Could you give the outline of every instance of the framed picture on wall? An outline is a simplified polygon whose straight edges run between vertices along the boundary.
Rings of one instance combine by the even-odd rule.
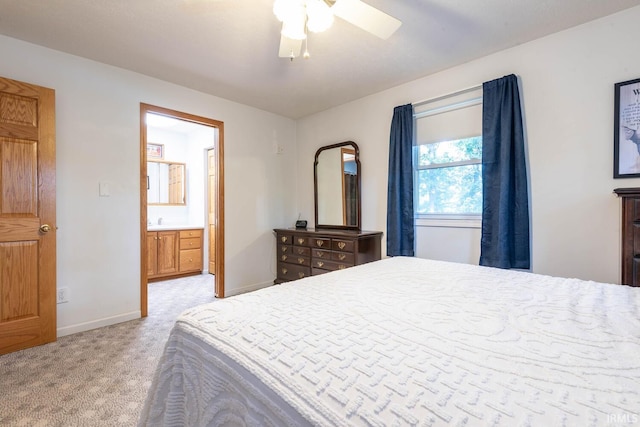
[[[614,178],[640,177],[640,79],[636,79],[614,84],[614,99],[615,97],[614,112]]]
[[[164,157],[164,145],[162,144],[148,143],[147,146],[147,158],[148,160],[155,159],[163,159]]]

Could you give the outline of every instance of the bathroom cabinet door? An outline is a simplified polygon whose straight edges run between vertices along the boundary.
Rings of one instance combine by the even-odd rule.
[[[153,278],[178,273],[178,231],[173,231],[164,231],[148,232],[147,236],[148,278]]]

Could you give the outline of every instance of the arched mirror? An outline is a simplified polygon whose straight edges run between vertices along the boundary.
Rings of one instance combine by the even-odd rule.
[[[326,228],[360,230],[361,224],[360,176],[361,172],[359,157],[359,148],[355,142],[349,141],[326,146],[319,148],[315,154],[314,170],[315,226],[316,229],[328,229]]]

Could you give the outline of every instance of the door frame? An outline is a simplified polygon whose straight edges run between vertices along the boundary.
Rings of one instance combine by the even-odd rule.
[[[215,241],[216,251],[215,278],[215,297],[224,299],[224,168],[224,123],[220,121],[144,103],[140,103],[140,233],[140,249],[141,255],[140,264],[141,268],[140,275],[140,292],[141,316],[146,317],[148,313],[148,306],[147,247],[146,235],[147,231],[147,163],[147,137],[146,114],[149,112],[218,129],[218,138],[214,138],[214,148],[216,157],[215,197],[216,203],[215,209],[216,231]]]
[[[215,211],[212,213],[211,206],[211,202],[212,198],[216,203],[215,196],[211,191],[209,170],[210,158],[209,160],[210,154],[213,151],[214,165],[216,160],[215,155],[215,147],[206,147],[203,151],[206,167],[205,186],[208,190],[207,191],[206,218],[205,225],[208,229],[207,240],[207,260],[206,260],[207,270],[210,274],[215,274],[215,259],[216,254],[215,249],[215,233],[216,229],[215,216]],[[214,232],[213,250],[212,251],[211,230],[211,222],[213,218]],[[218,168],[214,166],[214,183],[215,181],[215,174]],[[214,266],[211,270],[211,264],[213,258]]]

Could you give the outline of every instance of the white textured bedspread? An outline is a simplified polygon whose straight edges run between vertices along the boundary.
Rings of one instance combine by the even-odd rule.
[[[593,426],[640,425],[640,289],[460,264],[398,257],[292,282],[218,301],[186,311],[177,321],[160,362],[141,417],[140,426],[209,426],[225,425],[270,426],[303,425],[340,426],[464,426]]]

